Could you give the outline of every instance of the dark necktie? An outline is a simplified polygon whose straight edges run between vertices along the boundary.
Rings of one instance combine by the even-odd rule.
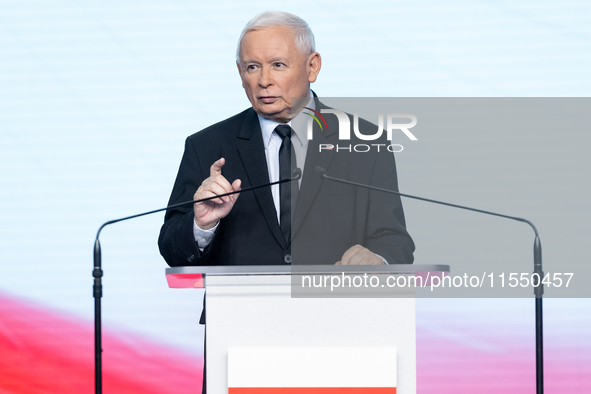
[[[297,195],[299,190],[297,181],[280,183],[280,227],[284,236],[286,243],[290,244],[292,209],[295,209]],[[294,149],[291,142],[291,136],[294,132],[289,125],[279,125],[275,128],[275,132],[282,138],[282,143],[279,150],[279,180],[291,178],[293,170],[297,167],[295,153]]]

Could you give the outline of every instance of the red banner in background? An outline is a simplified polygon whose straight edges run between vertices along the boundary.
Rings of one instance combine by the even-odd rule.
[[[94,391],[94,346],[93,323],[0,294],[0,392],[13,394],[48,393],[70,394],[90,393]],[[159,393],[192,394],[200,390],[202,375],[203,360],[175,349],[158,344],[132,334],[115,333],[103,330],[103,391],[113,394],[127,394],[131,393],[154,394]]]

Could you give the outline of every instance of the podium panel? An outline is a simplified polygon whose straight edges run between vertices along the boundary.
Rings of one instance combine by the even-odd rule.
[[[254,276],[206,276],[206,323],[207,373],[208,394],[228,394],[228,348],[240,347],[395,347],[397,351],[397,364],[392,365],[392,372],[397,378],[397,393],[406,394],[416,393],[416,359],[415,298],[291,298],[291,279],[289,275],[278,275]],[[354,353],[349,361],[353,364],[357,363]]]
[[[294,291],[294,283],[304,283],[297,275],[358,275],[362,274],[394,276],[398,275],[439,276],[449,273],[449,266],[390,265],[386,266],[320,266],[298,267],[295,274],[290,266],[238,266],[176,267],[165,270],[170,288],[205,287],[207,392],[213,394],[264,392],[283,392],[298,393],[301,387],[307,387],[306,393],[352,393],[356,390],[384,394],[416,394],[416,341],[414,288],[392,290],[384,287],[385,294],[374,291],[364,293],[355,288],[341,288],[337,297],[318,296],[314,297]],[[229,376],[229,365],[233,366],[233,375]]]

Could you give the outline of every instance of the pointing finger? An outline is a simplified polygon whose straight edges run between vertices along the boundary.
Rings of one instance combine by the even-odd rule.
[[[223,157],[214,162],[210,168],[210,177],[216,176],[221,174],[221,170],[222,168],[225,163],[225,159]]]

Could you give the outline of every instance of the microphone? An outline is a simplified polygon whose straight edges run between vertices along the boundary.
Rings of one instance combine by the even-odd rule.
[[[327,177],[327,171],[321,167],[319,166],[315,166],[315,171],[320,178],[323,178]]]
[[[93,296],[95,300],[95,313],[94,317],[95,329],[95,393],[102,393],[102,337],[101,332],[102,328],[101,317],[102,277],[103,275],[101,257],[101,248],[99,239],[102,229],[108,225],[163,211],[170,209],[207,201],[235,194],[254,190],[278,184],[290,182],[299,180],[302,176],[302,169],[296,168],[292,173],[291,177],[277,181],[230,192],[201,199],[182,202],[165,207],[105,222],[99,228],[96,235],[94,246],[93,258],[94,266],[92,274],[94,279],[93,290]]]
[[[299,180],[301,178],[302,174],[302,170],[300,168],[296,168],[292,173],[292,178],[289,180]]]
[[[531,226],[535,234],[534,245],[534,274],[537,274],[540,279],[538,285],[534,286],[535,304],[536,335],[536,384],[538,393],[543,393],[543,334],[542,303],[544,288],[542,281],[544,274],[542,268],[542,260],[541,243],[538,231],[535,225],[527,219],[474,208],[407,194],[396,191],[350,181],[329,176],[326,170],[319,166],[315,166],[315,172],[320,178],[335,182],[354,186],[396,195],[423,201],[452,207],[504,218],[526,223]]]

